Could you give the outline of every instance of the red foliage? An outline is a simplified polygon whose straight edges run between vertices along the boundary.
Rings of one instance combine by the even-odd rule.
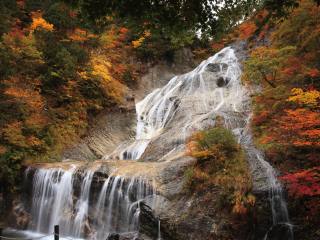
[[[255,114],[253,119],[252,123],[257,126],[260,125],[266,121],[270,116],[270,112],[269,112],[265,110],[260,112],[258,113],[260,114]]]
[[[241,40],[245,40],[251,37],[257,29],[257,26],[252,22],[246,22],[244,23],[239,26],[239,30],[240,34],[239,37]]]
[[[288,174],[287,174],[281,177],[281,181],[282,180],[288,184],[288,186],[289,194],[295,197],[299,198],[309,196],[320,196],[320,167],[315,167],[310,169],[294,173]]]
[[[315,78],[320,76],[320,71],[318,69],[314,68],[308,71],[308,75],[313,78]]]
[[[224,49],[224,44],[220,42],[216,42],[211,45],[211,46],[214,51],[220,51],[223,47]]]

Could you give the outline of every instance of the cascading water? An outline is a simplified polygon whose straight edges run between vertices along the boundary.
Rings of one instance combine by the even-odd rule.
[[[186,137],[195,130],[210,126],[214,124],[214,117],[218,111],[237,111],[242,109],[242,98],[246,97],[244,89],[239,82],[240,70],[235,56],[231,48],[227,48],[214,56],[203,62],[194,70],[186,74],[172,78],[167,85],[160,89],[156,89],[136,105],[137,118],[136,139],[132,142],[126,142],[114,151],[111,155],[105,156],[105,159],[113,158],[124,159],[139,159],[144,152],[150,141],[162,134],[167,129],[171,129],[174,125],[175,131],[171,134],[176,138],[176,142],[184,142]]]
[[[75,210],[76,214],[73,223],[72,232],[73,230],[72,235],[77,237],[81,237],[82,233],[82,229],[84,229],[88,216],[89,200],[90,189],[93,177],[94,172],[92,171],[86,171],[85,176],[81,186],[81,190],[80,197],[77,202],[76,205]]]
[[[49,170],[39,169],[34,176],[33,185],[33,193],[32,208],[33,224],[32,229],[38,232],[52,232],[55,224],[66,226],[65,231],[69,231],[70,227],[70,218],[72,214],[73,202],[72,198],[73,192],[73,179],[72,179],[74,168],[67,172],[65,172],[60,169]]]
[[[137,124],[136,139],[131,144],[126,143],[116,150],[112,155],[120,159],[139,159],[143,154],[150,142],[158,138],[166,138],[162,143],[171,146],[163,153],[166,157],[172,153],[183,150],[185,139],[194,131],[214,125],[218,116],[222,117],[225,127],[232,130],[237,137],[239,142],[247,152],[249,162],[252,170],[256,188],[265,191],[269,191],[273,221],[273,225],[282,224],[287,225],[290,233],[288,234],[287,239],[293,239],[292,229],[289,219],[286,204],[282,195],[282,187],[276,176],[276,172],[269,163],[265,161],[262,153],[256,149],[253,143],[249,127],[251,114],[249,93],[245,87],[241,84],[241,69],[234,51],[231,47],[227,47],[214,56],[203,62],[194,70],[186,74],[172,78],[168,84],[161,89],[157,89],[136,105],[137,117]]]
[[[33,176],[32,223],[29,229],[37,232],[48,233],[53,233],[53,225],[60,225],[60,231],[63,236],[69,236],[75,238],[106,239],[109,233],[138,232],[139,202],[148,197],[153,197],[155,193],[154,187],[141,177],[128,179],[121,176],[109,176],[101,186],[101,190],[97,199],[93,199],[90,194],[94,175],[94,172],[89,170],[85,172],[83,177],[81,177],[81,188],[77,201],[76,198],[74,188],[76,176],[80,173],[74,168],[69,170],[53,169],[37,169]]]

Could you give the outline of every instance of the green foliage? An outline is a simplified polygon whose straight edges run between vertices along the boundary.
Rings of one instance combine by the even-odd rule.
[[[7,47],[1,42],[0,43],[0,80],[4,79],[8,76],[13,73],[13,69],[8,67],[10,64],[13,58],[13,56],[11,56],[11,53]]]
[[[4,57],[3,61],[3,67],[10,65],[10,70],[4,70],[6,75],[8,75],[8,72],[15,73],[19,72],[21,74],[28,74],[32,75],[43,62],[41,52],[39,52],[35,46],[35,41],[34,37],[30,35],[26,36],[19,32],[13,33],[4,34],[2,43],[0,46],[2,53]]]
[[[263,6],[265,8],[270,12],[272,17],[278,18],[282,18],[286,16],[290,13],[292,9],[298,7],[299,5],[299,1],[297,0],[265,0]]]
[[[218,147],[220,151],[222,151],[226,156],[231,157],[238,149],[238,144],[235,139],[232,133],[229,131],[223,128],[212,128],[207,131],[203,132],[203,137],[198,140],[198,145],[201,150],[205,150],[209,149],[214,145]]]
[[[8,32],[10,28],[12,23],[10,22],[12,21],[14,16],[17,12],[17,8],[16,1],[8,0],[2,0],[0,3],[0,36],[2,36],[2,34]]]
[[[257,48],[252,52],[250,57],[244,64],[244,73],[243,78],[246,80],[252,81],[256,83],[260,83],[263,82],[268,83],[271,87],[276,87],[277,83],[276,82],[279,76],[279,72],[285,65],[289,57],[293,56],[295,52],[296,48],[292,46],[287,46],[279,49],[268,47],[261,47]]]
[[[61,30],[65,30],[74,28],[76,25],[76,19],[70,16],[70,11],[71,9],[65,3],[59,2],[55,2],[57,3],[52,4],[45,13],[44,17],[48,22],[53,24],[57,29]]]

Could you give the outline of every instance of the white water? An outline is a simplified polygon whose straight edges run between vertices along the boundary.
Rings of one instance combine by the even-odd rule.
[[[251,111],[249,93],[240,83],[241,70],[233,49],[225,48],[219,53],[203,62],[194,70],[189,73],[175,77],[165,86],[152,92],[136,106],[137,114],[137,128],[135,140],[126,142],[119,146],[108,158],[131,159],[140,159],[150,143],[159,139],[164,139],[161,143],[169,146],[161,157],[167,156],[177,151],[183,151],[185,139],[194,131],[213,126],[218,116],[223,119],[225,127],[232,130],[247,153],[249,162],[253,173],[254,185],[257,190],[269,191],[273,221],[273,225],[281,223],[287,224],[291,230],[286,205],[282,195],[282,188],[276,177],[276,173],[270,164],[264,160],[263,154],[254,147],[249,127]],[[73,177],[76,172],[75,169],[64,171],[57,169],[39,169],[36,174],[34,180],[33,206],[32,215],[35,223],[31,228],[38,232],[50,233],[54,224],[63,225],[62,232],[65,236],[82,237],[90,233],[90,239],[105,239],[109,233],[136,231],[138,226],[139,204],[145,198],[154,194],[153,188],[140,178],[132,178],[128,180],[120,176],[112,176],[105,180],[97,199],[90,199],[90,190],[93,174],[87,172],[82,180],[81,194],[75,204],[72,198],[73,194]],[[160,222],[159,223],[158,238],[161,239]],[[90,220],[88,214],[91,210],[93,215]]]
[[[38,170],[34,178],[33,185],[33,196],[32,207],[33,225],[32,229],[38,232],[44,232],[46,233],[53,232],[54,225],[58,225],[67,226],[66,232],[70,227],[70,218],[72,214],[71,210],[73,206],[73,202],[71,197],[73,194],[73,179],[72,179],[74,168],[67,172],[66,172],[59,169],[55,170]]]
[[[136,136],[135,140],[127,142],[117,148],[111,155],[105,156],[105,159],[111,158],[124,159],[140,159],[149,143],[163,133],[174,127],[176,131],[172,131],[172,137],[176,138],[176,142],[184,142],[186,138],[194,131],[198,129],[202,129],[213,125],[216,115],[221,112],[234,112],[243,111],[243,98],[247,99],[246,90],[240,85],[239,78],[241,72],[235,54],[231,48],[225,48],[224,50],[200,64],[196,69],[186,74],[172,78],[167,85],[160,89],[156,89],[142,100],[136,104],[137,119]],[[215,72],[207,71],[209,65],[213,65]],[[224,85],[220,88],[218,85]]]
[[[251,107],[249,93],[245,87],[241,84],[241,69],[233,49],[229,47],[223,50],[214,56],[203,62],[194,70],[186,74],[172,78],[168,84],[161,89],[157,89],[136,105],[137,117],[137,128],[135,141],[126,147],[123,144],[120,149],[120,155],[117,148],[114,154],[118,154],[118,158],[123,159],[139,159],[143,154],[149,143],[157,138],[161,138],[161,134],[165,136],[165,140],[161,140],[163,144],[181,142],[183,146],[186,138],[195,130],[204,129],[215,124],[217,116],[223,117],[225,127],[231,129],[237,137],[239,142],[246,150],[253,175],[255,189],[269,192],[272,213],[273,225],[282,224],[287,225],[290,233],[288,239],[293,239],[292,228],[289,219],[286,204],[283,197],[281,184],[277,179],[277,174],[273,168],[264,158],[263,154],[255,148],[250,130]],[[171,149],[167,149],[164,155],[169,154],[177,149],[179,150],[184,149],[172,144]]]
[[[86,171],[85,176],[81,185],[81,190],[80,197],[77,202],[76,205],[75,210],[76,214],[73,223],[72,231],[72,235],[76,237],[80,237],[81,236],[86,223],[87,223],[88,213],[89,203],[89,199],[90,189],[93,177],[94,172],[92,171]]]
[[[33,221],[30,227],[30,232],[25,234],[29,235],[42,233],[43,235],[53,233],[53,225],[60,225],[60,233],[64,236],[75,238],[106,239],[109,233],[115,233],[135,232],[138,230],[139,208],[139,203],[147,197],[151,198],[155,195],[155,191],[152,185],[140,177],[128,179],[120,176],[110,176],[100,185],[101,189],[97,199],[90,198],[90,191],[92,187],[94,171],[86,171],[81,179],[81,188],[77,200],[75,199],[74,184],[80,173],[73,169],[67,171],[59,169],[37,169],[34,175],[33,182],[32,217]]]

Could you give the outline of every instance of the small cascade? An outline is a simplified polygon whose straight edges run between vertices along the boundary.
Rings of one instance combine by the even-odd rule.
[[[94,172],[92,171],[86,171],[84,179],[81,185],[81,190],[80,197],[77,202],[75,208],[76,215],[75,216],[72,229],[72,235],[76,237],[81,237],[84,228],[88,217],[89,199],[90,189],[93,177]]]
[[[271,228],[272,230],[274,226],[283,225],[287,230],[285,236],[282,236],[284,240],[293,240],[293,227],[290,222],[286,203],[283,194],[282,186],[277,178],[277,174],[274,168],[266,161],[262,152],[255,147],[252,139],[252,135],[250,131],[250,119],[251,115],[249,115],[243,126],[239,128],[235,127],[233,129],[234,133],[238,138],[239,142],[245,150],[247,154],[248,160],[253,170],[252,174],[255,180],[258,189],[263,189],[269,193],[269,199],[271,208],[272,216],[272,221],[273,225]],[[265,239],[267,239],[268,231],[265,236]],[[230,122],[229,120],[229,127],[231,127]]]
[[[37,169],[34,174],[33,180],[32,207],[32,223],[30,226],[30,230],[43,233],[52,233],[54,225],[60,225],[60,231],[63,236],[67,236],[75,238],[106,239],[110,233],[116,233],[137,232],[138,230],[140,207],[139,203],[147,198],[153,198],[156,192],[153,186],[147,181],[141,177],[127,179],[121,176],[110,176],[101,183],[101,188],[97,198],[91,197],[91,191],[94,178],[94,171],[89,170],[83,173],[80,179],[81,183],[80,191],[78,197],[75,188],[80,173],[76,168],[68,170],[56,169]]]

